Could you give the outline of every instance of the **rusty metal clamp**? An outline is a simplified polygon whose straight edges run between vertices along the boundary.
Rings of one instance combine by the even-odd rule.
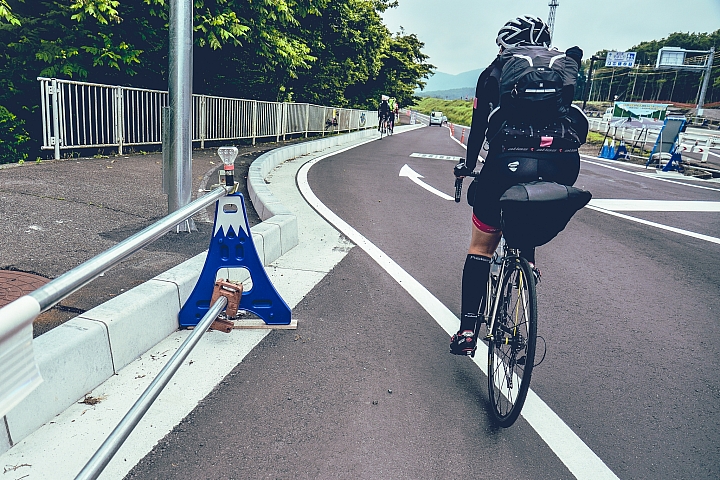
[[[230,333],[234,327],[234,323],[229,320],[237,316],[243,290],[242,284],[231,283],[226,280],[217,280],[214,285],[213,293],[209,305],[213,305],[216,300],[221,296],[227,297],[227,304],[224,317],[221,315],[211,324],[210,329],[222,331],[226,333]]]

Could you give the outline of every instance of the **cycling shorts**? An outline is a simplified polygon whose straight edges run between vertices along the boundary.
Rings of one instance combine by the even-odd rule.
[[[539,180],[550,181],[570,186],[577,180],[579,173],[580,161],[578,152],[548,154],[535,153],[531,159],[524,153],[504,153],[496,155],[489,154],[479,175],[475,180],[477,184],[474,189],[475,197],[473,201],[473,224],[481,230],[490,233],[499,231],[500,221],[500,206],[499,199],[506,190],[516,184]]]

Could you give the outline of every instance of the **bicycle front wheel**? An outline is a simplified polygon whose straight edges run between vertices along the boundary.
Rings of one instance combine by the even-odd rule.
[[[501,290],[494,326],[489,341],[488,356],[488,390],[494,418],[501,427],[509,427],[516,421],[524,404],[529,387],[535,357],[537,330],[537,304],[534,274],[526,260],[519,257],[511,257],[506,260],[503,277],[499,283]]]

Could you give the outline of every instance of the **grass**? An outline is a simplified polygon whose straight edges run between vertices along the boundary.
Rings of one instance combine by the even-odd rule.
[[[429,97],[423,98],[415,105],[411,108],[428,115],[433,111],[441,111],[447,117],[449,122],[462,125],[469,126],[472,119],[472,101],[460,100],[445,100]]]

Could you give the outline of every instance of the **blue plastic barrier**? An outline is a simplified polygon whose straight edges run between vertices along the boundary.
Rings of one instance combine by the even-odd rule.
[[[605,140],[598,158],[609,158],[608,153],[609,155],[609,148],[608,141],[606,138]]]
[[[259,257],[250,233],[250,229],[243,197],[239,192],[222,198],[216,204],[216,212],[212,238],[204,266],[193,291],[179,312],[179,323],[181,327],[196,326],[210,307],[210,302],[218,271],[224,268],[244,268],[248,270],[252,283],[251,290],[243,291],[239,309],[254,313],[269,325],[289,325],[291,321],[291,310],[275,289],[270,280]]]
[[[614,154],[613,159],[616,160],[620,159],[624,160],[628,160],[629,158],[629,154],[623,140],[621,142]]]

